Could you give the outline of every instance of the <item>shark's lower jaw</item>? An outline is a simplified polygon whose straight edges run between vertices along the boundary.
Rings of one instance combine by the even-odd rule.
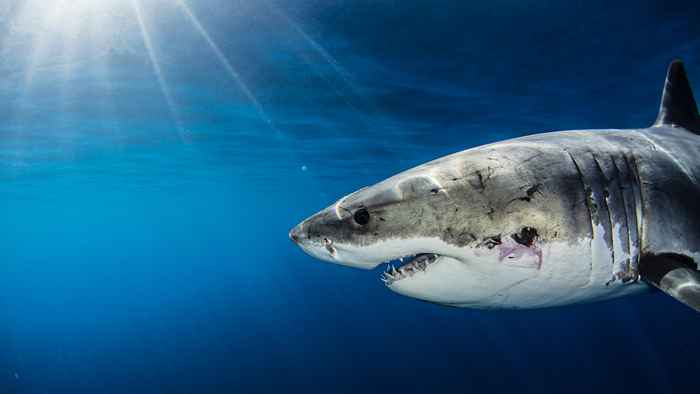
[[[438,261],[440,257],[440,255],[433,253],[422,253],[420,254],[407,256],[388,262],[386,270],[381,276],[381,280],[388,286],[390,286],[396,282],[413,276],[417,274],[426,274],[430,266]]]

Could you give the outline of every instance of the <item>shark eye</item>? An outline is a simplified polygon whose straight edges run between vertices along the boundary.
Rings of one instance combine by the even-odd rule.
[[[370,215],[366,208],[361,208],[356,211],[355,212],[353,216],[355,222],[360,225],[365,225],[369,222],[370,216]]]

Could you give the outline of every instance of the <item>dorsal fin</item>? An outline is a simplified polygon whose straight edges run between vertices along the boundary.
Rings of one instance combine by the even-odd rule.
[[[665,82],[658,116],[653,127],[666,126],[681,127],[700,135],[700,117],[688,78],[682,60],[674,60],[669,66]]]

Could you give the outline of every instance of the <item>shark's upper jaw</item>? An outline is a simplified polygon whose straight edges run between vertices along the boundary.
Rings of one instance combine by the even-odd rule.
[[[326,238],[320,243],[300,242],[299,246],[308,254],[318,259],[336,264],[362,269],[371,270],[385,263],[386,267],[381,278],[387,285],[410,276],[418,272],[427,272],[428,266],[437,262],[442,255],[436,252],[427,249],[399,251],[392,250],[385,254],[377,255],[369,248],[357,247],[338,244]]]
[[[355,245],[336,242],[330,237],[321,237],[314,239],[306,234],[303,222],[290,231],[289,236],[304,252],[318,259],[341,265],[370,270],[386,263],[386,269],[380,278],[388,287],[396,282],[412,276],[417,273],[426,273],[430,265],[437,263],[444,253],[450,253],[439,248],[442,243],[434,240],[416,239],[392,239],[369,245]]]

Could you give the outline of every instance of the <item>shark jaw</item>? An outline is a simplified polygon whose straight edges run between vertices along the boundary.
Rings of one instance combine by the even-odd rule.
[[[461,251],[457,248],[451,246],[436,238],[398,239],[389,239],[369,245],[344,245],[325,238],[318,241],[302,240],[290,235],[293,241],[306,253],[318,259],[336,264],[362,269],[371,270],[385,263],[387,268],[381,275],[381,280],[388,286],[400,280],[410,277],[419,272],[427,274],[429,266],[433,265],[450,256],[454,259],[459,259],[456,254]]]
[[[379,240],[368,244],[356,244],[337,241],[330,234],[326,237],[312,237],[308,235],[307,224],[303,222],[290,231],[289,237],[294,242],[306,253],[320,260],[356,268],[371,270],[384,263],[388,264],[393,261],[395,267],[410,262],[415,257],[422,254],[439,256],[444,255],[452,255],[459,252],[459,248],[454,247],[447,244],[438,238],[391,238]],[[423,258],[414,262],[421,262]]]
[[[481,264],[475,256],[473,248],[461,248],[446,243],[438,238],[412,238],[408,239],[389,239],[369,245],[343,245],[323,238],[320,242],[301,240],[295,240],[304,251],[315,258],[341,265],[369,270],[385,265],[379,278],[389,290],[405,296],[444,305],[466,305],[473,301],[478,305],[476,298],[492,292],[483,289],[484,285],[492,284],[494,277],[490,280],[474,270],[476,266]]]

